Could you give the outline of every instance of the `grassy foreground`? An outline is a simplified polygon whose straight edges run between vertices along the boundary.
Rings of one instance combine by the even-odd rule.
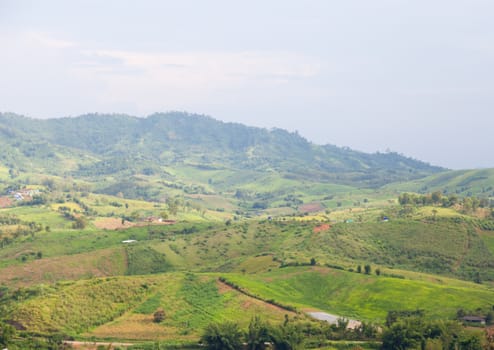
[[[39,332],[60,332],[76,336],[95,337],[102,339],[124,339],[143,340],[150,339],[191,341],[198,338],[203,328],[211,322],[235,321],[245,327],[253,315],[259,315],[275,323],[283,321],[285,315],[297,316],[292,312],[278,307],[273,304],[296,308],[299,313],[297,317],[305,318],[303,311],[319,310],[351,318],[381,323],[389,310],[404,310],[425,309],[430,318],[453,318],[459,308],[474,310],[478,308],[488,308],[494,304],[494,291],[488,287],[467,282],[438,280],[432,281],[407,280],[382,276],[368,275],[320,267],[290,267],[274,269],[270,272],[255,274],[226,273],[220,275],[229,283],[237,286],[238,290],[218,281],[220,274],[167,273],[158,275],[102,278],[60,283],[51,287],[38,287],[13,309],[11,317],[29,330]],[[165,311],[165,320],[160,323],[153,322],[153,314],[159,307]]]

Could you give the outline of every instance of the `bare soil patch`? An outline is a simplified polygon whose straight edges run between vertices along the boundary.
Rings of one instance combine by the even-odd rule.
[[[122,225],[122,220],[119,218],[103,218],[101,219],[97,219],[94,223],[95,226],[99,229],[106,229],[111,230],[122,229],[131,227],[135,226],[135,224],[129,221],[125,221]]]
[[[324,224],[314,227],[313,232],[316,233],[317,233],[330,230],[331,226],[330,224]]]
[[[6,208],[11,206],[12,204],[12,199],[8,197],[0,197],[0,208]]]
[[[310,203],[304,204],[299,207],[299,211],[301,212],[308,213],[318,212],[324,209],[321,203],[315,202],[314,203]]]

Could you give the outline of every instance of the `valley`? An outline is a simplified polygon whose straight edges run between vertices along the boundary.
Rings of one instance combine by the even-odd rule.
[[[494,169],[451,171],[393,153],[369,154],[329,145],[314,145],[296,134],[277,129],[267,130],[220,122],[205,116],[171,113],[139,118],[116,115],[94,115],[40,121],[10,114],[0,114],[0,324],[16,335],[9,338],[9,348],[62,348],[63,341],[100,342],[100,346],[135,349],[172,348],[196,348],[212,325],[227,325],[232,322],[245,333],[257,318],[270,325],[273,339],[295,333],[303,336],[287,348],[342,349],[357,346],[367,349],[385,347],[394,325],[388,319],[395,312],[402,316],[394,326],[407,324],[409,312],[420,325],[446,322],[456,338],[466,342],[471,335],[487,346],[490,340],[483,335],[484,328],[460,326],[463,315],[491,318],[494,301]],[[341,316],[335,326],[312,319],[307,312],[321,312]],[[344,319],[358,320],[362,326],[356,330],[346,329]],[[430,336],[428,345],[440,341]]]

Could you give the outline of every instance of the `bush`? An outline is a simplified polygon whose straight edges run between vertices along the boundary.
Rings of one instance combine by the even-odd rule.
[[[207,349],[216,350],[235,350],[243,348],[242,339],[242,333],[239,328],[238,324],[233,322],[227,322],[219,324],[215,323],[210,324],[206,327],[202,336],[201,341],[205,344]]]
[[[155,312],[153,316],[153,321],[156,323],[161,323],[165,318],[165,312],[162,308],[158,308]]]

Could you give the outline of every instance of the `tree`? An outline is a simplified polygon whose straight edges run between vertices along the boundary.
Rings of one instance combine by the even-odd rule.
[[[407,349],[416,348],[422,343],[424,337],[423,336],[422,331],[417,325],[409,320],[394,323],[391,327],[384,331],[382,335],[382,349],[387,350],[403,350]]]
[[[165,312],[162,308],[158,308],[153,315],[153,321],[156,323],[161,323],[165,318]]]
[[[270,332],[271,340],[274,345],[276,350],[293,350],[304,349],[303,345],[304,337],[302,332],[299,326],[290,322],[286,322],[280,327],[273,327]]]
[[[436,191],[431,194],[431,198],[434,204],[436,204],[440,202],[442,197],[442,193],[440,191]]]
[[[81,216],[75,218],[75,222],[72,225],[73,228],[76,229],[84,229],[87,225],[87,219]]]
[[[468,336],[464,336],[461,340],[460,338],[460,349],[469,350],[480,350],[483,348],[479,336],[474,334],[472,334]]]
[[[474,279],[473,279],[475,283],[479,284],[483,283],[482,282],[481,276],[479,271],[478,270],[475,274]]]
[[[310,260],[310,264],[311,266],[315,266],[316,264],[316,259],[315,258],[311,258]]]
[[[358,265],[357,268],[357,273],[361,273],[362,272],[362,268],[361,265]]]
[[[371,266],[367,264],[367,265],[364,266],[364,268],[365,274],[369,275],[371,272]]]
[[[202,342],[206,345],[207,349],[214,350],[233,350],[242,349],[242,333],[239,328],[238,324],[233,322],[226,322],[221,324],[215,323],[209,324],[205,329],[203,334],[201,338]]]
[[[246,336],[247,345],[250,350],[261,350],[265,348],[263,343],[270,341],[270,337],[269,328],[268,324],[262,320],[259,316],[254,316],[251,320],[249,324],[248,329]]]
[[[433,219],[436,220],[437,213],[438,213],[437,209],[432,209],[432,211]]]
[[[494,320],[494,313],[493,311],[489,311],[486,315],[485,321],[487,325],[492,325]]]
[[[379,330],[378,327],[375,326],[369,323],[363,322],[361,324],[356,327],[354,331],[362,338],[365,339],[372,339],[376,338],[377,335]]]
[[[8,346],[10,342],[10,340],[14,337],[15,333],[15,329],[11,326],[9,324],[1,323],[0,324],[0,345],[4,346]]]
[[[178,211],[178,209],[180,202],[178,199],[167,198],[166,203],[168,207],[168,212],[172,215],[176,215]]]

